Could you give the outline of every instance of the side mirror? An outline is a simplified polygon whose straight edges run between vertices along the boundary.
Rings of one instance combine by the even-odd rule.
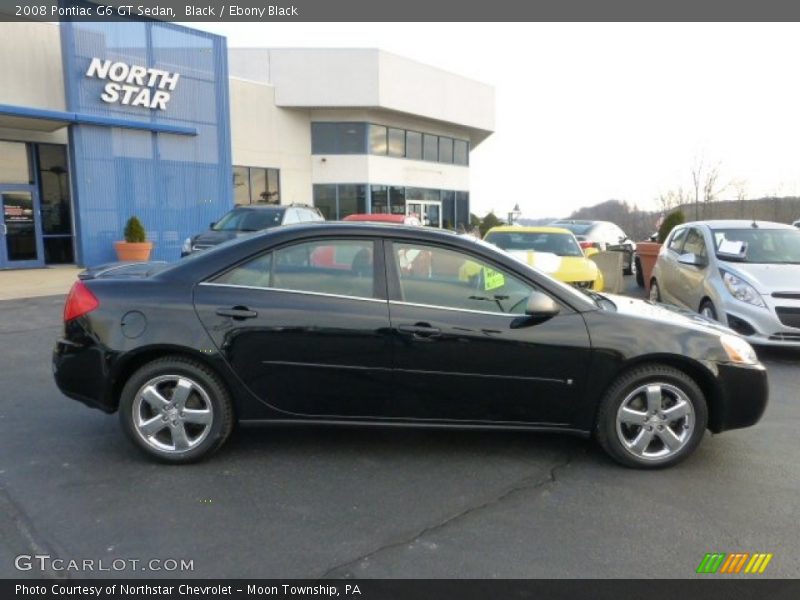
[[[213,228],[216,224],[216,222],[212,221],[209,225],[209,229],[213,229]]]
[[[556,316],[560,311],[559,305],[549,296],[543,293],[536,291],[532,291],[528,298],[526,306],[525,314],[531,317],[538,318],[550,318]]]
[[[701,268],[706,266],[708,264],[707,259],[701,256],[697,255],[693,253],[688,253],[678,256],[678,262],[682,264]]]

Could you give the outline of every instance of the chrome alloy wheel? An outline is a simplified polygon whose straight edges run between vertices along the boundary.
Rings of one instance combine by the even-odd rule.
[[[209,395],[200,384],[185,376],[179,375],[162,375],[147,381],[137,392],[133,402],[133,424],[137,433],[146,444],[161,452],[176,454],[186,452],[201,443],[209,434],[213,420],[213,409]]]
[[[669,458],[681,450],[688,442],[692,436],[695,424],[694,408],[686,393],[677,387],[666,383],[650,383],[636,388],[624,399],[617,412],[616,429],[620,442],[628,452],[640,459],[657,461]]]

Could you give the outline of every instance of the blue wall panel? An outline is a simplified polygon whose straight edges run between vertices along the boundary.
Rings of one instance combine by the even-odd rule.
[[[60,23],[68,110],[78,113],[155,124],[195,128],[198,135],[181,135],[81,124],[70,125],[70,144],[76,218],[78,261],[86,266],[115,260],[113,242],[121,239],[125,221],[133,214],[140,218],[155,245],[153,259],[177,260],[183,239],[206,228],[232,206],[232,175],[226,39],[172,24],[155,22]],[[104,102],[99,98],[107,81],[84,76],[93,57],[180,73],[180,78],[164,111]]]

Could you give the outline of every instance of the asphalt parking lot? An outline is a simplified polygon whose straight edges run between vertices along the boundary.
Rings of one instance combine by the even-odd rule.
[[[212,460],[193,466],[173,467],[151,463],[125,440],[116,419],[61,396],[50,375],[50,352],[60,327],[62,297],[0,301],[0,577],[39,576],[39,571],[16,572],[14,556],[41,553],[66,559],[191,559],[194,565],[191,577],[510,577],[691,577],[706,552],[773,552],[766,577],[800,577],[800,539],[796,533],[800,492],[799,408],[800,352],[760,352],[770,374],[771,404],[757,427],[706,437],[697,452],[679,467],[657,472],[632,471],[615,465],[589,440],[542,434],[331,428],[241,428]],[[80,576],[175,576],[181,573],[127,571],[122,573],[84,573]]]

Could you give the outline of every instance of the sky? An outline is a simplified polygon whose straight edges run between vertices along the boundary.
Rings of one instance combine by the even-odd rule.
[[[491,210],[504,217],[518,202],[524,217],[562,217],[577,209],[613,198],[656,210],[658,195],[679,188],[692,189],[692,169],[699,164],[719,169],[719,198],[800,195],[800,24],[732,24],[368,23],[193,23],[188,25],[227,36],[230,47],[376,47],[494,85],[496,96],[496,132],[471,153],[471,210],[482,215]]]

